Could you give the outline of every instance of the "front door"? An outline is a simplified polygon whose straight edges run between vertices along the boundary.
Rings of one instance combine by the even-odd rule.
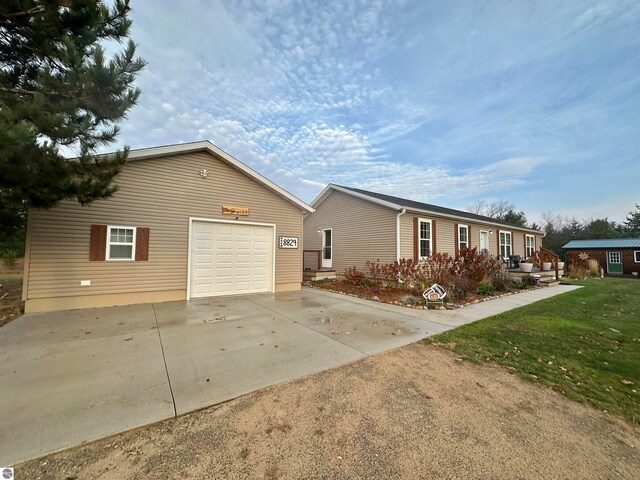
[[[332,228],[322,230],[322,268],[332,268]]]
[[[489,253],[489,232],[487,231],[480,231],[480,251],[483,253]]]
[[[611,274],[622,274],[623,272],[622,259],[621,252],[617,251],[611,251],[607,253],[607,272]]]

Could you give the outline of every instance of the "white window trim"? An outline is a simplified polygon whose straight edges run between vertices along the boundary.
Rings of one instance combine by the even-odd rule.
[[[637,254],[640,254],[640,251],[634,251],[634,263],[640,263],[640,256]]]
[[[462,248],[468,248],[470,247],[469,228],[467,224],[458,224],[458,230],[457,234],[458,240],[458,251],[461,251]],[[461,237],[460,234],[460,229],[463,228],[466,230],[466,235],[467,239],[465,247],[462,247]]]
[[[108,225],[107,228],[106,249],[106,253],[105,258],[108,261],[135,261],[137,227],[131,226],[112,225]],[[110,258],[110,245],[129,245],[129,243],[122,243],[116,242],[112,243],[110,239],[111,237],[111,229],[133,229],[132,250],[132,254],[131,258]]]
[[[607,252],[607,259],[608,263],[615,264],[617,265],[622,264],[622,256],[621,252],[617,251],[611,251]],[[619,260],[620,261],[613,262],[615,261],[611,261],[611,256],[613,255],[617,255]]]
[[[527,258],[530,258],[535,252],[536,246],[536,242],[535,235],[525,234],[525,252],[527,256]],[[533,249],[531,254],[529,254],[528,240],[529,238],[533,239]]]
[[[322,231],[321,245],[322,251],[322,255],[321,260],[328,260],[332,262],[333,262],[333,248],[334,242],[333,229],[334,228],[331,227],[327,228],[323,228]],[[325,254],[324,249],[326,248],[325,244],[326,236],[325,232],[330,230],[331,234],[331,245],[329,245],[331,254],[331,258],[329,259],[325,259],[324,256]]]
[[[433,239],[432,220],[428,219],[420,218],[418,220],[417,243],[418,241],[418,256],[419,260],[423,260],[429,258],[433,251]],[[429,247],[428,256],[421,256],[421,247],[420,243],[421,239],[421,223],[429,223]]]
[[[508,256],[513,255],[513,236],[511,231],[507,231],[499,230],[498,234],[499,236],[499,240],[500,250],[498,253],[501,257],[506,258],[508,258]],[[501,240],[501,236],[503,233],[506,235],[509,235],[510,240],[509,245],[509,254],[504,256],[502,254],[502,249],[503,245]],[[505,240],[506,240],[506,236],[505,235]],[[505,246],[506,248],[506,243]]]
[[[487,238],[486,253],[490,253],[490,235],[488,230],[480,230],[479,233],[479,239],[478,248],[481,252],[483,251],[481,247],[482,234],[486,232]]]

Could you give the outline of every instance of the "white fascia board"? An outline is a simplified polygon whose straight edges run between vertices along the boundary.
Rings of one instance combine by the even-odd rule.
[[[469,223],[477,223],[483,225],[491,225],[504,230],[505,229],[515,230],[534,233],[537,234],[542,234],[542,232],[524,227],[511,226],[499,223],[482,220],[478,220],[467,217],[448,214],[426,210],[419,209],[407,208],[407,212],[410,213],[424,214],[459,220]]]
[[[268,179],[238,160],[228,153],[208,141],[198,141],[189,143],[130,150],[128,156],[128,161],[132,161],[200,151],[206,151],[220,157],[224,161],[265,186],[286,199],[290,202],[309,213],[316,211],[310,206]]]

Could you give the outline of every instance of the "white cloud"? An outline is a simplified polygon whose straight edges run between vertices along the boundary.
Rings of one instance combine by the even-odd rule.
[[[557,174],[566,164],[584,165],[594,179],[583,175],[582,186],[600,191],[608,173],[601,166],[603,158],[615,164],[626,182],[631,157],[640,148],[633,134],[640,80],[625,49],[640,42],[633,27],[639,17],[637,2],[622,4],[574,1],[507,5],[491,0],[486,8],[458,8],[454,4],[387,0],[336,2],[308,2],[301,0],[240,0],[214,1],[184,0],[177,11],[174,1],[140,2],[135,6],[133,35],[149,65],[138,81],[144,94],[122,129],[121,141],[136,147],[205,139],[210,140],[306,200],[311,200],[325,183],[335,182],[426,201],[440,198],[446,203],[484,195],[518,197],[537,207],[558,200],[569,206],[578,202],[569,193],[568,182]],[[523,196],[522,186],[534,181],[541,197]],[[602,155],[625,148],[621,155]]]

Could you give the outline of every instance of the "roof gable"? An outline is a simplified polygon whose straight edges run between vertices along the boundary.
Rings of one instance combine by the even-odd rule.
[[[196,142],[130,150],[127,161],[133,161],[157,158],[174,155],[205,151],[221,159],[225,162],[275,193],[307,213],[311,213],[315,210],[310,206],[265,177],[238,160],[234,157],[207,140]]]
[[[539,231],[508,222],[501,221],[493,218],[468,212],[402,198],[355,188],[342,186],[333,184],[329,184],[311,204],[313,208],[317,208],[333,190],[338,191],[355,196],[387,207],[396,210],[408,209],[423,213],[431,214],[477,222],[539,233]]]

